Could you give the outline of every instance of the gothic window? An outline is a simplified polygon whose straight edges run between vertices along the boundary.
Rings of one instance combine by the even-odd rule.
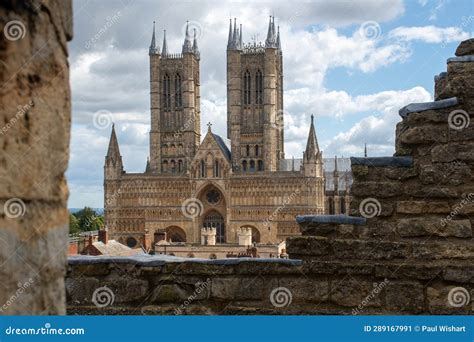
[[[181,76],[178,74],[176,74],[175,79],[175,107],[177,108],[181,108],[182,106],[182,89]]]
[[[176,173],[176,164],[174,160],[172,160],[170,164],[171,168],[171,172],[174,173]]]
[[[332,215],[334,214],[334,203],[333,198],[330,197],[328,201],[329,209],[329,214]]]
[[[246,156],[250,156],[250,146],[248,145],[246,145]]]
[[[163,77],[163,108],[166,110],[170,110],[171,108],[171,83],[170,78],[168,74],[165,74]]]
[[[345,202],[344,198],[341,198],[340,203],[340,212],[341,214],[345,214],[346,213]]]
[[[259,147],[257,144],[255,147],[255,155],[258,156],[259,154]]]
[[[242,163],[242,169],[243,171],[247,171],[247,161],[244,160]]]
[[[205,164],[204,160],[201,160],[200,165],[200,170],[201,178],[204,178],[205,176]]]
[[[264,161],[260,160],[258,162],[258,171],[263,171],[263,162]]]
[[[256,74],[256,79],[255,77],[256,85],[256,104],[259,105],[263,104],[263,76],[261,71],[259,69]]]
[[[244,74],[244,105],[250,105],[251,101],[251,78],[250,73],[247,69],[246,72]]]
[[[178,163],[178,171],[180,174],[183,170],[183,164],[182,160],[179,160]]]
[[[137,241],[136,239],[132,237],[128,237],[126,241],[127,246],[131,248],[135,247],[137,245]]]
[[[163,172],[167,172],[168,170],[168,161],[165,160],[163,163],[163,167],[161,168],[163,168]]]
[[[215,161],[214,174],[215,177],[219,177],[220,172],[219,167],[219,162],[217,161]]]
[[[255,171],[255,162],[256,161],[252,160],[250,162],[250,170],[248,171],[253,172]]]
[[[220,200],[220,195],[219,191],[218,191],[214,189],[208,191],[206,195],[206,199],[208,203],[213,204],[217,204]]]

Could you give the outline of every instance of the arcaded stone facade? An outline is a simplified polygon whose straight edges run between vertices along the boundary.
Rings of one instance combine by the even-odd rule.
[[[201,234],[202,228],[216,228],[215,244],[238,244],[238,231],[248,227],[252,233],[252,243],[276,245],[287,237],[300,233],[294,217],[301,214],[322,214],[331,207],[336,213],[348,211],[350,199],[348,194],[351,178],[346,166],[344,189],[340,187],[332,158],[331,184],[325,183],[324,159],[318,145],[314,124],[311,118],[306,149],[302,159],[284,159],[283,74],[283,57],[279,34],[271,18],[265,43],[243,44],[242,39],[242,27],[238,28],[236,21],[230,23],[227,50],[227,114],[228,140],[213,133],[210,123],[206,136],[201,141],[200,128],[200,54],[195,34],[187,30],[181,54],[171,54],[168,50],[165,32],[161,49],[157,46],[154,30],[149,50],[150,62],[151,123],[150,138],[150,158],[144,173],[132,174],[124,172],[116,134],[113,128],[105,165],[105,224],[114,238],[132,247],[141,244],[145,231],[155,235],[155,242],[159,241],[158,235],[164,231],[173,242],[200,244],[203,240]],[[325,197],[325,188],[331,188],[331,200]]]

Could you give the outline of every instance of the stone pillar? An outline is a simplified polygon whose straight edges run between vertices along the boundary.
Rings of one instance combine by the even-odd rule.
[[[2,287],[0,294],[0,313],[10,315],[65,314],[65,296],[64,281],[67,249],[68,220],[67,201],[68,193],[65,175],[69,153],[71,98],[69,83],[69,73],[67,41],[72,40],[72,2],[67,0],[33,1],[23,1],[3,0],[0,5],[0,31],[2,35],[0,47],[0,83],[2,87],[0,94],[0,194],[0,281]]]

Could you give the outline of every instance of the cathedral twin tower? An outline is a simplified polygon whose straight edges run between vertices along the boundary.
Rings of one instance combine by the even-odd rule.
[[[265,44],[243,44],[242,24],[238,27],[236,19],[230,21],[227,48],[227,137],[231,142],[231,167],[234,172],[278,171],[280,162],[284,157],[283,102],[283,61],[279,30],[275,26],[274,18],[270,17]],[[149,171],[155,174],[184,173],[190,170],[191,163],[200,145],[200,53],[198,47],[196,29],[191,32],[187,23],[182,52],[178,54],[171,54],[168,50],[165,30],[161,50],[157,45],[154,28],[149,52],[150,64],[151,119]]]

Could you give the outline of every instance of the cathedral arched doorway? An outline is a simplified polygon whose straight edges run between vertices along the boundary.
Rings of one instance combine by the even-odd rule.
[[[226,242],[225,233],[225,221],[223,217],[219,212],[215,210],[210,210],[205,216],[203,222],[203,227],[208,228],[216,228],[216,243],[224,243]]]
[[[181,228],[177,226],[171,226],[167,228],[166,229],[166,237],[168,241],[175,242],[186,242],[186,235],[185,231]]]

